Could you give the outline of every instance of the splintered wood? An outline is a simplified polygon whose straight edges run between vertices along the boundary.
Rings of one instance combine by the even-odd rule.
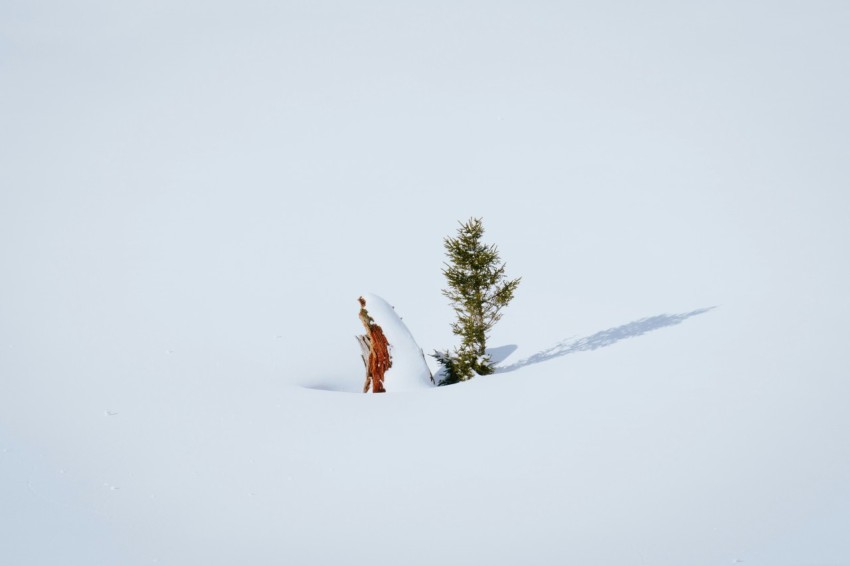
[[[361,348],[361,354],[366,370],[366,378],[363,389],[364,394],[368,392],[371,386],[373,393],[385,392],[384,385],[384,373],[392,367],[392,360],[389,351],[390,346],[381,328],[368,313],[365,300],[362,296],[357,299],[361,306],[359,317],[368,334],[356,336]]]

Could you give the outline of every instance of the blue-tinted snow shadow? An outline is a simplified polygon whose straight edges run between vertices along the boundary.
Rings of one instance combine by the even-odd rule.
[[[498,364],[502,362],[518,349],[518,346],[514,344],[500,346],[499,347],[487,348],[486,352],[489,356],[491,363]]]
[[[612,345],[622,340],[637,337],[652,331],[679,324],[692,317],[709,311],[717,307],[709,307],[679,314],[665,314],[639,319],[623,325],[603,330],[587,337],[576,339],[566,339],[553,346],[507,366],[495,368],[497,373],[503,373],[513,371],[523,367],[547,361],[559,357],[578,352],[594,350]]]
[[[340,385],[334,382],[313,382],[309,383],[304,383],[300,384],[301,388],[319,391],[339,392],[346,393],[355,393],[359,392],[356,389]]]
[[[341,377],[325,376],[301,381],[298,385],[302,388],[316,391],[320,391],[344,393],[362,393],[362,378],[353,379],[346,379]],[[357,379],[361,380],[359,384]]]

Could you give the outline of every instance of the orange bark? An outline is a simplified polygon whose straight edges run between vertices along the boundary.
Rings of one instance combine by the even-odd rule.
[[[370,385],[373,393],[385,392],[384,383],[384,373],[392,367],[392,360],[389,351],[390,345],[380,326],[376,324],[365,308],[366,302],[363,297],[359,297],[361,308],[359,316],[367,332],[366,339],[369,345],[369,352],[368,361],[365,359],[367,374],[363,393],[368,392]]]

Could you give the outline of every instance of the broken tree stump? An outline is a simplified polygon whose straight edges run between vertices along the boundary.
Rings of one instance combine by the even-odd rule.
[[[361,348],[361,357],[366,368],[366,378],[362,392],[367,393],[371,387],[373,393],[385,392],[384,383],[384,373],[392,367],[392,360],[389,350],[390,346],[381,328],[368,313],[365,300],[362,296],[357,299],[361,306],[359,317],[368,334],[356,336]]]

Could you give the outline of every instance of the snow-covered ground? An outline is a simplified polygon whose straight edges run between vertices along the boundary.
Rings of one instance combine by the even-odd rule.
[[[850,221],[850,4],[843,2],[419,2],[24,2],[0,2],[0,564],[29,566],[361,564],[850,565]],[[469,217],[479,215],[521,287],[490,339],[501,371],[455,386],[363,396],[357,296],[368,290],[388,300],[424,351],[453,346],[450,309],[441,293],[442,239]]]

